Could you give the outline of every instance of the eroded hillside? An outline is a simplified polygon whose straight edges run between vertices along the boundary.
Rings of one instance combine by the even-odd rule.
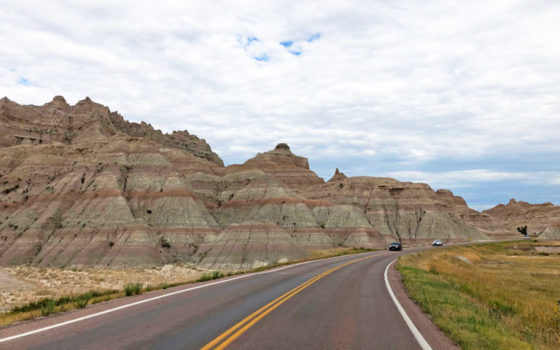
[[[560,239],[560,206],[556,206],[549,202],[540,204],[531,204],[527,202],[511,199],[507,205],[500,204],[493,208],[483,212],[496,220],[503,229],[512,232],[516,232],[517,227],[527,226],[527,233],[537,235],[542,239]]]
[[[435,238],[458,241],[485,239],[494,231],[483,228],[498,224],[491,215],[470,209],[463,199],[446,190],[433,191],[427,184],[401,182],[391,178],[347,177],[338,171],[328,183],[311,171],[306,158],[294,155],[287,144],[280,144],[273,150],[259,154],[244,163],[226,167],[205,141],[184,131],[165,135],[147,124],[128,123],[117,113],[87,98],[70,107],[62,97],[56,97],[44,106],[22,106],[5,98],[0,103],[0,265],[28,264],[38,266],[154,266],[176,262],[187,263],[206,268],[249,268],[308,256],[311,250],[341,246],[383,248],[388,241],[399,239],[407,243],[425,242]]]

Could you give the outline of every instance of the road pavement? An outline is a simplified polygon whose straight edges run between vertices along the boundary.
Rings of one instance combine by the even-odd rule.
[[[421,349],[418,343],[389,295],[384,279],[385,267],[403,252],[375,252],[316,261],[274,269],[255,274],[237,276],[222,280],[187,285],[90,306],[85,309],[0,329],[0,349],[218,349],[222,348],[235,349]]]

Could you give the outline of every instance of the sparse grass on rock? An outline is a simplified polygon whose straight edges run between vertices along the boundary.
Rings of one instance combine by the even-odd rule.
[[[451,247],[443,249],[435,249],[402,257],[399,261],[398,268],[403,277],[403,281],[411,296],[433,319],[442,330],[464,349],[560,349],[560,255],[552,252],[556,246],[560,248],[560,242],[548,242],[544,243],[523,241],[521,242],[505,242],[480,245]],[[548,255],[541,255],[543,247],[547,245]]]

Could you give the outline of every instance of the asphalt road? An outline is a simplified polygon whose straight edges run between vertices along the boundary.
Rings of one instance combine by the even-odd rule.
[[[186,289],[190,290],[132,306],[0,343],[0,349],[199,349],[210,343],[206,348],[251,349],[420,349],[418,344],[389,295],[384,280],[385,267],[402,252],[374,252],[306,263],[252,275],[237,276],[230,281],[210,282],[159,291],[97,305],[75,312],[26,323],[0,330],[0,339],[68,321],[123,305]],[[202,285],[208,286],[196,289],[190,289]]]

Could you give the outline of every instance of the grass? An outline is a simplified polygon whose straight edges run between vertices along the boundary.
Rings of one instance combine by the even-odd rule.
[[[213,271],[210,273],[206,273],[202,275],[198,280],[197,278],[197,282],[202,282],[217,279],[224,277],[224,275],[222,272],[218,271]]]
[[[126,296],[138,295],[141,294],[142,290],[143,283],[128,283],[123,286],[123,290],[124,290]]]
[[[435,249],[402,257],[397,267],[403,277],[403,281],[410,295],[433,319],[436,324],[454,341],[464,349],[560,349],[560,254],[548,252],[548,255],[542,255],[540,250],[543,245],[560,247],[560,242],[544,242],[516,241],[467,246],[459,246],[442,249]]]
[[[49,298],[44,298],[35,302],[31,302],[23,305],[14,307],[8,312],[0,315],[0,326],[5,326],[14,322],[32,319],[41,316],[47,316],[56,313],[71,310],[77,308],[85,308],[91,302],[92,304],[114,298],[120,296],[119,292],[114,290],[102,291],[93,291],[71,296],[63,296],[55,299]]]
[[[164,283],[156,285],[148,285],[143,288],[143,283],[129,283],[124,285],[122,291],[113,290],[103,291],[90,291],[76,295],[62,296],[57,299],[45,298],[35,302],[31,302],[20,306],[16,306],[6,313],[0,314],[0,328],[16,322],[28,320],[43,316],[47,316],[51,314],[67,311],[78,308],[84,308],[88,305],[107,301],[127,296],[138,295],[144,292],[165,289],[181,285],[218,279],[228,276],[238,275],[247,273],[258,272],[282,266],[308,261],[340,256],[370,252],[375,250],[361,248],[337,248],[333,249],[319,250],[312,251],[310,258],[289,262],[272,264],[246,271],[230,271],[225,274],[220,271],[212,271],[204,274],[196,280],[172,283]]]

